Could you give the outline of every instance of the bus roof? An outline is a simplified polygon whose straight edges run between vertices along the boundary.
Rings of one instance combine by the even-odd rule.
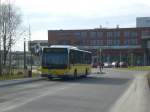
[[[68,45],[52,45],[49,47],[43,47],[46,48],[66,48],[70,50],[71,49],[85,52],[91,53],[91,52],[84,50],[78,49],[77,47]]]
[[[62,48],[75,49],[79,49],[77,47],[68,45],[51,45],[50,48]]]

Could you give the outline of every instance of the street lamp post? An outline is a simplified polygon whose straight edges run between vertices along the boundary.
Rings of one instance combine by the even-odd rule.
[[[120,54],[119,59],[120,63],[122,60],[122,55],[121,50],[119,56]]]
[[[26,75],[27,70],[26,61],[26,41],[24,37],[24,74],[26,77],[27,73]]]
[[[24,37],[24,69],[26,69],[26,41]]]
[[[32,77],[32,61],[33,63],[32,57],[31,44],[31,35],[30,24],[29,26],[29,39],[30,43],[29,44],[30,48],[29,46],[30,52],[30,66],[29,77]]]
[[[99,48],[98,56],[98,60],[99,68],[100,73],[102,73],[102,48]]]
[[[101,56],[102,49],[100,47],[100,57],[99,55],[100,59],[100,64],[99,62],[100,68],[100,74],[102,71],[102,57],[101,59],[102,54]]]

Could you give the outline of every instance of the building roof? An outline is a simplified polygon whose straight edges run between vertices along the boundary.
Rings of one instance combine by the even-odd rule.
[[[71,31],[69,32],[78,31],[86,31],[99,30],[133,30],[138,29],[136,30],[145,29],[150,29],[150,27],[135,27],[121,28],[122,27],[108,28],[103,27],[101,28],[87,29],[68,29],[54,30],[48,30],[48,32],[52,31],[53,32],[57,31],[55,32],[61,31],[59,32],[63,31],[61,32],[68,31],[66,32]]]

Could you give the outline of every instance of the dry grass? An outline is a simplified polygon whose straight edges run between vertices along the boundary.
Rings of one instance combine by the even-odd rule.
[[[150,71],[150,66],[130,66],[126,68],[119,68],[125,70],[130,70],[143,71]]]
[[[24,70],[14,70],[13,69],[12,74],[5,74],[1,76],[0,75],[0,80],[8,80],[19,79],[28,77],[28,71],[24,72]],[[32,77],[38,77],[41,75],[39,73],[34,71],[33,73],[32,71]]]

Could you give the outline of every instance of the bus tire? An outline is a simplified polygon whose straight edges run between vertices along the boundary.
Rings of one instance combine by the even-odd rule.
[[[75,68],[74,73],[74,79],[77,79],[77,70]]]
[[[51,76],[46,77],[50,80],[53,80],[53,77]]]

